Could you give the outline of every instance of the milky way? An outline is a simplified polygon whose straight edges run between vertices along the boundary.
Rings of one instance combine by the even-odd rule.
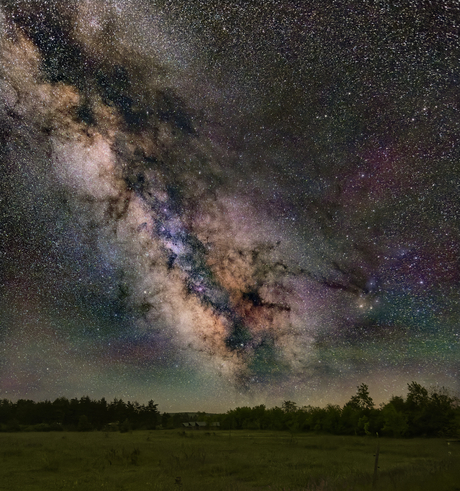
[[[377,401],[402,393],[409,381],[458,389],[460,300],[459,225],[460,157],[459,153],[460,9],[456,2],[408,2],[401,5],[390,2],[89,1],[3,0],[1,4],[1,57],[0,104],[1,135],[0,397],[41,399],[62,396],[120,397],[143,402],[153,398],[163,410],[225,410],[237,404],[277,404],[288,398],[300,404],[344,403],[364,381]]]

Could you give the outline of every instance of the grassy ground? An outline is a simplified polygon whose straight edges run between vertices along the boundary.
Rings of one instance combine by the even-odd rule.
[[[187,432],[167,431],[120,433],[0,433],[0,490],[101,490],[242,491],[260,489],[283,491],[371,491],[377,440],[371,438],[309,435],[272,432]],[[380,439],[380,451],[377,490],[426,491],[449,491],[460,490],[460,444],[442,439],[416,439],[412,440]]]

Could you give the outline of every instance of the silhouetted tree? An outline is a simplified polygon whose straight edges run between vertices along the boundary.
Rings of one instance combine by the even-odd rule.
[[[282,405],[282,410],[286,413],[295,413],[297,410],[297,406],[295,402],[289,401],[284,401]]]
[[[353,396],[352,396],[350,400],[346,405],[354,409],[361,410],[367,410],[367,411],[371,410],[374,406],[373,400],[370,396],[368,386],[363,383],[357,387],[357,393]]]
[[[161,417],[161,424],[164,429],[169,429],[173,428],[173,423],[171,414],[164,412]]]
[[[384,425],[381,430],[382,434],[395,437],[400,437],[405,435],[409,427],[407,422],[408,418],[407,414],[401,411],[398,411],[393,403],[390,402],[382,408],[382,413],[384,421]]]
[[[119,430],[121,433],[125,433],[131,431],[132,429],[131,424],[128,418],[126,418],[119,426]]]
[[[336,434],[341,433],[342,428],[341,421],[341,416],[342,412],[340,406],[328,404],[322,412],[321,417],[321,429],[326,432]]]
[[[0,401],[0,425],[5,424],[11,419],[13,418],[15,410],[14,404],[10,401],[6,399],[4,399]]]

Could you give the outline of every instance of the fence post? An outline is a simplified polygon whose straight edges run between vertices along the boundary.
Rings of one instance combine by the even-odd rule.
[[[374,490],[376,489],[377,481],[378,469],[379,449],[379,439],[377,442],[377,447],[375,455],[374,471],[373,475],[372,490]]]

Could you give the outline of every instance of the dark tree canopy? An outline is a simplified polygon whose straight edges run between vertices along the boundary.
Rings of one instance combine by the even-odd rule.
[[[51,431],[68,430],[81,431],[102,430],[106,431],[115,430],[124,432],[139,429],[168,429],[177,428],[192,421],[199,421],[225,429],[282,430],[293,432],[301,431],[348,435],[375,435],[392,437],[439,436],[459,436],[460,412],[458,401],[444,388],[428,389],[413,381],[408,386],[407,397],[393,396],[388,403],[376,408],[365,383],[357,387],[357,391],[343,407],[330,404],[323,408],[309,406],[299,407],[294,401],[284,401],[281,406],[267,409],[265,405],[253,407],[239,407],[230,410],[225,414],[188,413],[160,414],[155,403],[151,400],[145,405],[115,398],[110,404],[105,399],[95,400],[85,397],[69,400],[63,397],[50,401],[37,402],[21,399],[14,403],[6,399],[0,400],[0,431]]]

